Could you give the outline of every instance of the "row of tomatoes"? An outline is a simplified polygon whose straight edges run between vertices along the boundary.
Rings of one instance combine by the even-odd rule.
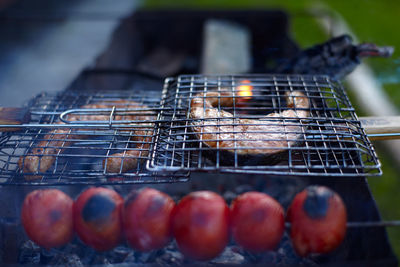
[[[283,207],[274,199],[266,194],[258,192],[248,192],[238,196],[229,207],[221,196],[211,191],[201,191],[193,192],[184,197],[176,204],[167,194],[151,188],[146,188],[131,192],[125,201],[118,193],[111,189],[99,187],[92,187],[81,193],[75,202],[66,194],[56,189],[35,190],[27,195],[23,204],[21,218],[26,233],[36,243],[46,248],[62,246],[71,240],[75,231],[83,242],[99,251],[109,250],[118,244],[123,236],[132,248],[141,251],[147,251],[162,248],[174,237],[181,252],[187,257],[198,260],[212,259],[222,252],[228,242],[231,234],[236,242],[247,250],[257,252],[275,249],[281,240],[285,227],[285,216]],[[286,219],[291,225],[290,234],[293,245],[297,253],[302,256],[312,253],[327,253],[338,247],[344,238],[346,230],[346,209],[339,195],[328,188],[321,186],[311,186],[296,195],[287,212]]]

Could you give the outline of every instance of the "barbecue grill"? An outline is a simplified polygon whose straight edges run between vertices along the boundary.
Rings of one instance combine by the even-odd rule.
[[[382,222],[364,176],[381,174],[379,161],[340,83],[326,76],[286,75],[234,75],[212,76],[186,75],[166,79],[162,93],[162,80],[151,72],[144,73],[138,66],[145,61],[140,55],[150,54],[155,44],[164,45],[174,53],[187,53],[189,60],[183,61],[179,73],[199,73],[199,39],[195,35],[209,17],[233,20],[247,26],[254,31],[254,72],[266,72],[261,63],[269,57],[276,60],[275,56],[291,58],[298,50],[287,34],[287,17],[282,11],[203,11],[174,11],[164,12],[140,11],[122,22],[105,52],[99,57],[94,70],[83,71],[67,90],[58,94],[41,94],[28,103],[32,118],[30,125],[21,125],[19,131],[5,133],[1,136],[0,149],[2,154],[0,195],[3,202],[13,203],[0,212],[0,249],[5,263],[63,264],[67,265],[120,263],[131,264],[190,264],[197,263],[183,258],[173,241],[164,249],[148,253],[140,253],[122,245],[107,253],[97,253],[76,239],[65,247],[48,251],[38,247],[28,240],[20,224],[19,211],[24,196],[39,185],[58,185],[74,198],[85,185],[116,184],[115,190],[124,195],[139,183],[162,183],[153,186],[179,199],[190,191],[207,189],[219,192],[228,201],[243,192],[253,190],[265,192],[275,197],[286,209],[295,194],[310,184],[322,184],[330,187],[342,196],[348,211],[349,229],[342,246],[332,254],[315,255],[302,259],[295,255],[287,234],[276,251],[260,254],[248,253],[231,242],[220,257],[209,262],[215,264],[331,265],[336,263],[354,265],[396,265],[397,261],[388,242],[384,226],[398,224],[398,222]],[[232,92],[232,96],[243,99],[239,106],[217,108],[231,112],[235,118],[260,118],[268,113],[288,110],[283,93],[300,89],[311,101],[310,116],[299,118],[283,118],[285,126],[295,125],[301,127],[299,143],[284,150],[280,164],[248,165],[239,160],[238,152],[233,153],[233,162],[222,162],[223,149],[206,148],[192,131],[193,119],[189,118],[190,100],[200,91]],[[24,173],[18,165],[19,159],[30,153],[42,141],[52,142],[57,134],[50,134],[56,129],[68,129],[68,136],[74,136],[72,143],[68,137],[58,139],[62,144],[54,147],[57,153],[49,154],[55,158],[50,170]],[[127,153],[129,151],[149,151],[148,156],[140,156],[138,166],[127,172],[106,173],[102,161],[110,159],[115,152]],[[145,104],[148,108],[126,108],[112,105],[104,109],[81,109],[86,104],[95,104],[103,101],[126,99]],[[139,129],[152,130],[143,137],[151,138],[149,148],[140,148],[141,143],[129,138]],[[153,120],[114,120],[118,116],[126,116],[133,113],[157,115]],[[253,95],[251,99],[237,95],[244,80],[250,80]],[[71,116],[100,115],[108,119],[99,121],[70,121]],[[260,29],[260,23],[270,26],[271,35],[267,38]],[[268,52],[276,46],[285,48],[272,55]],[[33,180],[26,180],[27,176],[36,176]],[[170,69],[171,76],[177,70]],[[193,24],[186,23],[190,17]],[[189,181],[188,171],[192,171]],[[281,177],[289,174],[291,178]],[[215,121],[219,118],[207,118]]]

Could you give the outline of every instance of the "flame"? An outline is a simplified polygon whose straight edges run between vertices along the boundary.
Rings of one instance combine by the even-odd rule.
[[[242,84],[237,87],[238,91],[238,94],[241,98],[242,99],[248,100],[249,98],[250,100],[253,95],[252,90],[253,90],[253,86],[251,84],[250,86],[251,82],[250,80],[243,80],[239,83]]]

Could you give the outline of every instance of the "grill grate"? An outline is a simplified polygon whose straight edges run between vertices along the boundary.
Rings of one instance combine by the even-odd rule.
[[[28,127],[24,127],[20,131],[3,133],[0,137],[0,183],[5,184],[39,184],[48,185],[55,184],[59,185],[68,184],[88,184],[151,183],[187,181],[187,176],[183,173],[161,173],[147,171],[145,167],[149,149],[153,141],[153,132],[160,101],[160,93],[149,94],[143,91],[82,92],[67,91],[57,94],[42,94],[33,99],[29,104],[31,115],[31,120]]]
[[[369,176],[381,174],[380,164],[373,148],[360,124],[353,108],[341,84],[327,76],[283,75],[232,75],[218,76],[184,75],[177,78],[168,78],[165,83],[159,116],[159,127],[155,134],[155,145],[148,168],[155,171],[166,171],[189,170],[288,175],[327,176]],[[302,101],[307,101],[309,105],[302,105]],[[252,96],[247,95],[250,87]],[[276,115],[265,116],[272,113]]]

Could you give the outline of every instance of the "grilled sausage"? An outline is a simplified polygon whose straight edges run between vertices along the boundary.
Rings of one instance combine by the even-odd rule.
[[[52,166],[56,159],[56,156],[69,146],[73,140],[84,138],[84,136],[78,135],[71,133],[71,129],[62,128],[58,129],[55,129],[44,136],[43,141],[40,141],[36,147],[32,149],[31,154],[33,155],[21,156],[18,162],[18,164],[23,173],[46,172]],[[80,120],[82,121],[105,120],[105,115],[84,115],[78,116],[74,115],[69,117],[69,120],[76,121]],[[104,108],[108,108],[109,106],[101,104],[90,104],[80,107],[85,109]],[[42,178],[40,176],[25,176],[25,178],[29,180]],[[60,126],[64,122],[57,122]]]
[[[113,154],[109,157],[103,160],[103,166],[107,173],[116,173],[125,172],[133,169],[141,162],[146,158],[149,152],[150,142],[151,141],[150,130],[139,130],[135,132],[135,136],[132,137],[131,140],[139,142],[141,144],[134,150],[129,150],[122,152]]]
[[[44,140],[39,143],[36,148],[32,149],[31,154],[33,155],[23,156],[20,157],[18,164],[23,173],[46,172],[54,163],[56,159],[56,155],[60,154],[65,149],[75,140],[87,138],[83,135],[78,135],[71,132],[71,129],[62,128],[60,129],[55,129],[44,136]],[[119,100],[115,101],[104,101],[100,103],[84,105],[80,108],[85,109],[94,109],[109,108],[112,106],[127,108],[145,108],[147,107],[134,101],[124,100]],[[105,121],[109,119],[109,115],[70,115],[68,118],[69,121]],[[140,115],[119,115],[115,116],[114,120],[150,120],[151,116],[138,114]],[[119,169],[120,164],[118,162],[110,161],[110,169]],[[127,170],[136,167],[136,158],[133,163],[132,160],[127,160],[132,163],[128,165],[130,167],[125,169]],[[38,179],[42,176],[27,176],[26,174],[25,178],[30,180],[33,179]],[[138,111],[138,113],[144,113],[147,111]],[[64,124],[62,121],[55,124]],[[134,131],[137,132],[141,135],[142,131]],[[131,128],[127,128],[126,131],[132,130]]]
[[[61,153],[64,148],[69,146],[71,142],[70,140],[77,139],[78,136],[69,134],[70,130],[62,129],[56,129],[50,132],[52,133],[44,135],[44,141],[39,142],[38,147],[32,149],[31,153],[32,155],[25,156],[21,156],[18,162],[18,164],[23,173],[45,172],[52,166],[56,159],[55,155]],[[30,180],[34,179],[38,179],[42,176],[25,176],[26,179]]]
[[[243,119],[235,117],[230,113],[226,111],[218,109],[216,106],[224,107],[233,106],[237,100],[230,92],[213,92],[201,93],[197,94],[191,101],[190,118],[194,119],[192,123],[192,128],[197,138],[203,142],[208,148],[222,148],[221,153],[229,152],[230,154],[237,153],[237,155],[246,157],[259,156],[265,157],[274,156],[285,151],[289,147],[293,146],[302,135],[302,127],[298,122],[299,119],[309,116],[310,101],[301,91],[294,91],[288,92],[285,94],[287,105],[290,109],[277,113],[271,113],[259,119]],[[221,156],[221,160],[226,160],[225,156]],[[233,155],[228,155],[232,160]]]

